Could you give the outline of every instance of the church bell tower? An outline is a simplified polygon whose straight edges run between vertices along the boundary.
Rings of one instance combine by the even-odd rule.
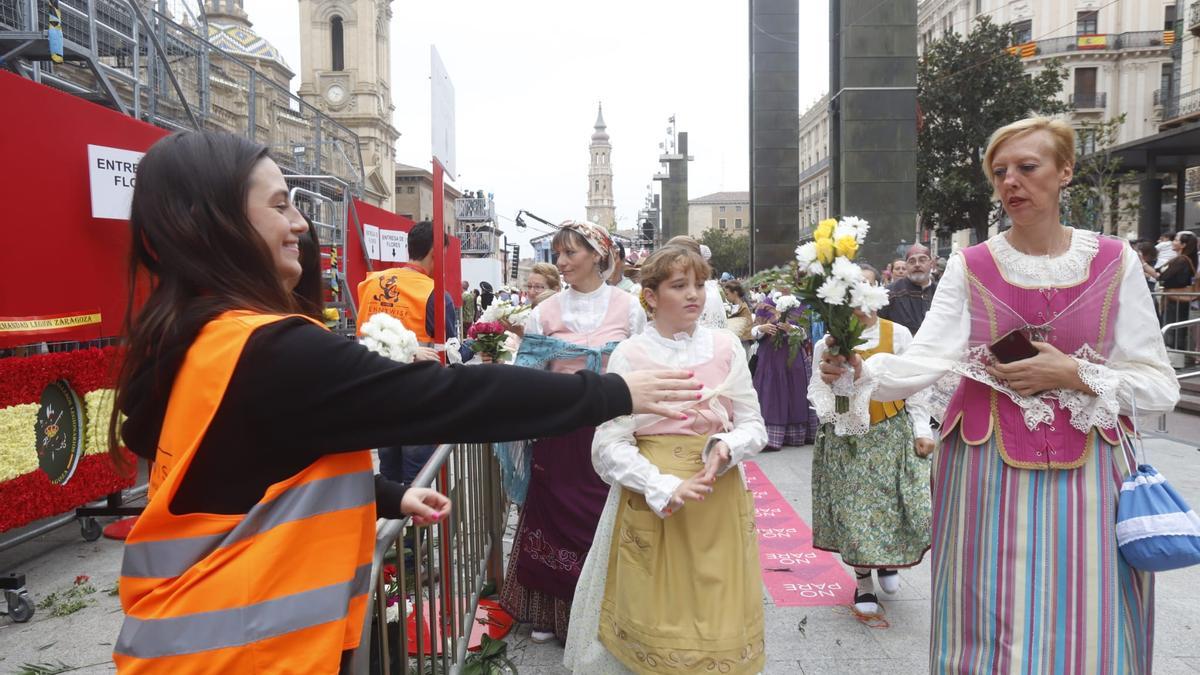
[[[390,89],[390,38],[391,0],[299,0],[301,59],[299,96],[358,135],[364,171],[364,196],[367,201],[391,211],[395,184],[395,146],[399,133],[392,124],[393,107]]]
[[[587,219],[611,231],[615,230],[615,212],[613,196],[611,159],[611,146],[600,106],[590,145],[590,163],[588,179]]]

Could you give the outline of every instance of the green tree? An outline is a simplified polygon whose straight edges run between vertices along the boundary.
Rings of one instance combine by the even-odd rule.
[[[717,228],[713,228],[704,232],[699,241],[708,246],[713,253],[710,262],[716,277],[723,272],[728,272],[739,278],[749,274],[749,237],[744,234],[733,234],[728,231]]]
[[[1122,193],[1120,186],[1135,181],[1136,173],[1123,169],[1121,160],[1111,154],[1111,148],[1117,144],[1120,128],[1127,116],[1123,113],[1109,120],[1083,121],[1077,131],[1076,162],[1072,183],[1064,192],[1062,202],[1063,220],[1078,228],[1095,230],[1115,235],[1120,218],[1136,219],[1138,207],[1128,191]]]
[[[1026,74],[1020,58],[1006,51],[1016,41],[1011,25],[997,25],[985,16],[978,18],[969,36],[950,33],[929,45],[918,64],[918,98],[922,119],[918,134],[917,183],[919,213],[925,226],[945,235],[960,229],[973,228],[979,241],[983,241],[996,213],[991,197],[992,190],[982,172],[981,159],[991,133],[999,127],[1033,114],[1055,114],[1068,111],[1068,106],[1057,99],[1067,73],[1057,61],[1050,62],[1037,75]]]

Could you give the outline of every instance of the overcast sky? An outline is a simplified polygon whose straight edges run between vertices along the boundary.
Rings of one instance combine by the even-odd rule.
[[[522,245],[522,257],[529,257],[528,238],[543,230],[517,231],[510,219],[522,208],[554,222],[585,216],[588,149],[598,102],[602,102],[612,148],[616,212],[619,228],[632,228],[658,164],[658,144],[665,139],[668,116],[675,115],[678,129],[690,133],[689,197],[694,198],[721,190],[748,190],[748,3],[744,0],[617,0],[599,3],[552,0],[419,2],[399,0],[392,3],[391,48],[394,125],[400,132],[396,159],[405,164],[430,167],[429,50],[435,44],[456,89],[458,188],[494,192],[502,230]],[[803,0],[800,24],[800,107],[802,112],[828,88],[828,4]],[[292,70],[301,70],[297,3],[288,0],[244,0],[255,31],[279,48]]]

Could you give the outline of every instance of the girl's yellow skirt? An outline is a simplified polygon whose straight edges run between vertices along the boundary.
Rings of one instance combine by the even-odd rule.
[[[665,520],[651,510],[642,495],[623,488],[615,523],[598,636],[609,651],[635,673],[760,673],[765,663],[762,585],[752,499],[737,471],[732,470],[717,479],[712,493],[703,501],[691,501]],[[701,454],[708,438],[701,436],[648,436],[639,439],[639,451],[663,472],[686,479],[703,469]]]

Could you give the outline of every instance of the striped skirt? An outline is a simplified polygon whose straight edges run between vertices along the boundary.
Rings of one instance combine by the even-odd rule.
[[[1029,471],[1006,466],[992,443],[976,447],[966,445],[955,431],[935,456],[933,502],[931,673],[1150,674],[1153,628],[1153,576],[1130,569],[1118,552],[1115,533],[1116,503],[1122,481],[1134,464],[1131,456],[1094,436],[1086,465],[1072,470]]]

